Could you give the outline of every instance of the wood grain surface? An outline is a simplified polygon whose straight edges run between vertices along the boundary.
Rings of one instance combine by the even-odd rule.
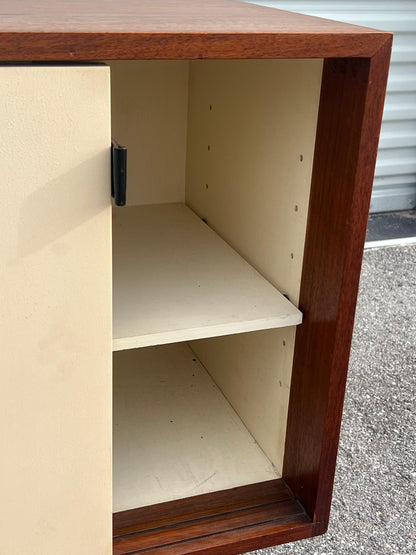
[[[0,7],[0,61],[33,61],[143,59],[262,58],[372,56],[384,41],[385,33],[366,28],[229,0],[117,0],[91,0],[83,2],[78,0],[22,0],[18,1],[3,0]]]
[[[244,486],[217,492],[213,494],[204,494],[166,503],[157,504],[150,507],[146,507],[119,512],[113,515],[113,531],[115,536],[119,536],[152,529],[169,525],[174,525],[185,521],[213,516],[219,512],[226,513],[248,508],[259,504],[267,504],[292,499],[293,495],[282,479],[267,481],[250,486]]]
[[[361,265],[383,107],[392,39],[388,36],[385,44],[373,59],[330,59],[325,61],[320,104],[300,299],[300,307],[304,314],[304,323],[297,330],[289,410],[283,475],[310,515],[324,529],[328,522],[351,341]]]
[[[114,555],[130,553],[168,553],[174,555],[193,553],[225,554],[230,555],[273,544],[290,537],[294,533],[311,534],[312,529],[310,520],[299,503],[282,479],[252,485],[133,510],[121,512],[114,515]]]

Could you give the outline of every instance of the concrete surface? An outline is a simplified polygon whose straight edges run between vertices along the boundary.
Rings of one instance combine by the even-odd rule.
[[[373,249],[365,251],[345,403],[330,525],[327,533],[323,536],[277,547],[254,551],[252,555],[308,554],[314,555],[373,554],[416,554],[416,407],[416,245]]]

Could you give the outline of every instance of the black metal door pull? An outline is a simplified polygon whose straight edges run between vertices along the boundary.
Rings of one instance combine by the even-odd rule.
[[[112,138],[111,153],[111,194],[114,199],[117,206],[124,206],[126,203],[126,183],[127,161],[127,148],[121,145]]]

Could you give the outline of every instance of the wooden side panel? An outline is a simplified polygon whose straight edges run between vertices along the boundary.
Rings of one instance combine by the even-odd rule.
[[[2,201],[0,205],[0,400],[3,416],[0,423],[3,453],[0,463],[2,510],[0,524],[3,553],[55,555],[102,555],[111,553],[111,250],[109,72],[106,66],[50,67],[0,67],[0,154],[2,162]]]
[[[379,53],[373,59],[330,59],[325,62],[320,107],[300,299],[300,308],[304,314],[304,322],[297,330],[283,474],[288,483],[313,518],[325,527],[328,521],[350,347],[361,264],[383,106],[391,44],[390,36]]]
[[[186,202],[216,231],[264,276],[294,303],[298,302],[311,177],[322,68],[322,60],[191,61]],[[243,334],[193,343],[192,348],[213,377],[262,448],[281,473],[295,331],[293,327],[261,333]]]
[[[185,170],[189,61],[146,61],[117,61],[111,63],[111,87],[112,135],[119,142],[128,148],[128,180],[127,201],[129,205],[185,202]]]

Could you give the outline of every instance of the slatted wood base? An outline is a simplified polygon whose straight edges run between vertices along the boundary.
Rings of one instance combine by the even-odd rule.
[[[202,555],[232,555],[313,535],[313,524],[282,478],[261,483],[194,497],[114,514],[114,555],[134,554],[171,555],[184,555],[194,553]]]

